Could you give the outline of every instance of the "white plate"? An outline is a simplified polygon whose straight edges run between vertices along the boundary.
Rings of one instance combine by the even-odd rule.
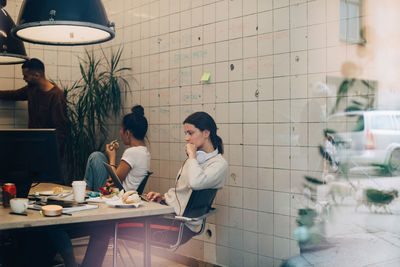
[[[120,199],[117,195],[114,195],[112,198],[100,197],[89,198],[85,201],[90,202],[111,202],[116,201]]]
[[[109,201],[107,201],[106,204],[111,207],[120,208],[137,208],[143,203],[142,201],[137,203],[127,204],[123,203],[121,199],[117,199],[119,200]]]

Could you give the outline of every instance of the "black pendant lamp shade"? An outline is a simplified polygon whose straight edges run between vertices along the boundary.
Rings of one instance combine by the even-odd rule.
[[[18,18],[17,25],[12,31],[15,36],[25,41],[38,44],[57,45],[84,45],[104,42],[113,39],[115,35],[114,28],[114,24],[109,22],[104,8],[100,0],[24,0],[22,4]]]
[[[20,40],[12,36],[11,30],[15,25],[12,19],[9,15],[7,11],[3,7],[3,2],[1,2],[0,17],[0,65],[13,64],[17,64],[25,62],[28,59],[23,42]]]

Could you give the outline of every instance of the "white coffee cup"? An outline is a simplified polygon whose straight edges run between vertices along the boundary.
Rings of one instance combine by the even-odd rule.
[[[72,184],[74,196],[75,201],[79,202],[83,202],[85,200],[86,188],[86,181],[74,181]]]
[[[28,207],[28,201],[30,201],[26,198],[14,198],[10,200],[10,205],[13,212],[17,213],[21,213],[25,212]]]

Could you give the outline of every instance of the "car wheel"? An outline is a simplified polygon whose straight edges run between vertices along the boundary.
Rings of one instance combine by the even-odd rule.
[[[397,149],[393,150],[390,156],[388,164],[388,169],[392,176],[400,176],[400,149]]]

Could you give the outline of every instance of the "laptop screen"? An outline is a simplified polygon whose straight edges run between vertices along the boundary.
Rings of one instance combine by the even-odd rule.
[[[105,162],[103,162],[104,165],[106,169],[113,181],[115,186],[120,190],[124,189],[124,188],[119,178],[112,167],[112,166]]]

